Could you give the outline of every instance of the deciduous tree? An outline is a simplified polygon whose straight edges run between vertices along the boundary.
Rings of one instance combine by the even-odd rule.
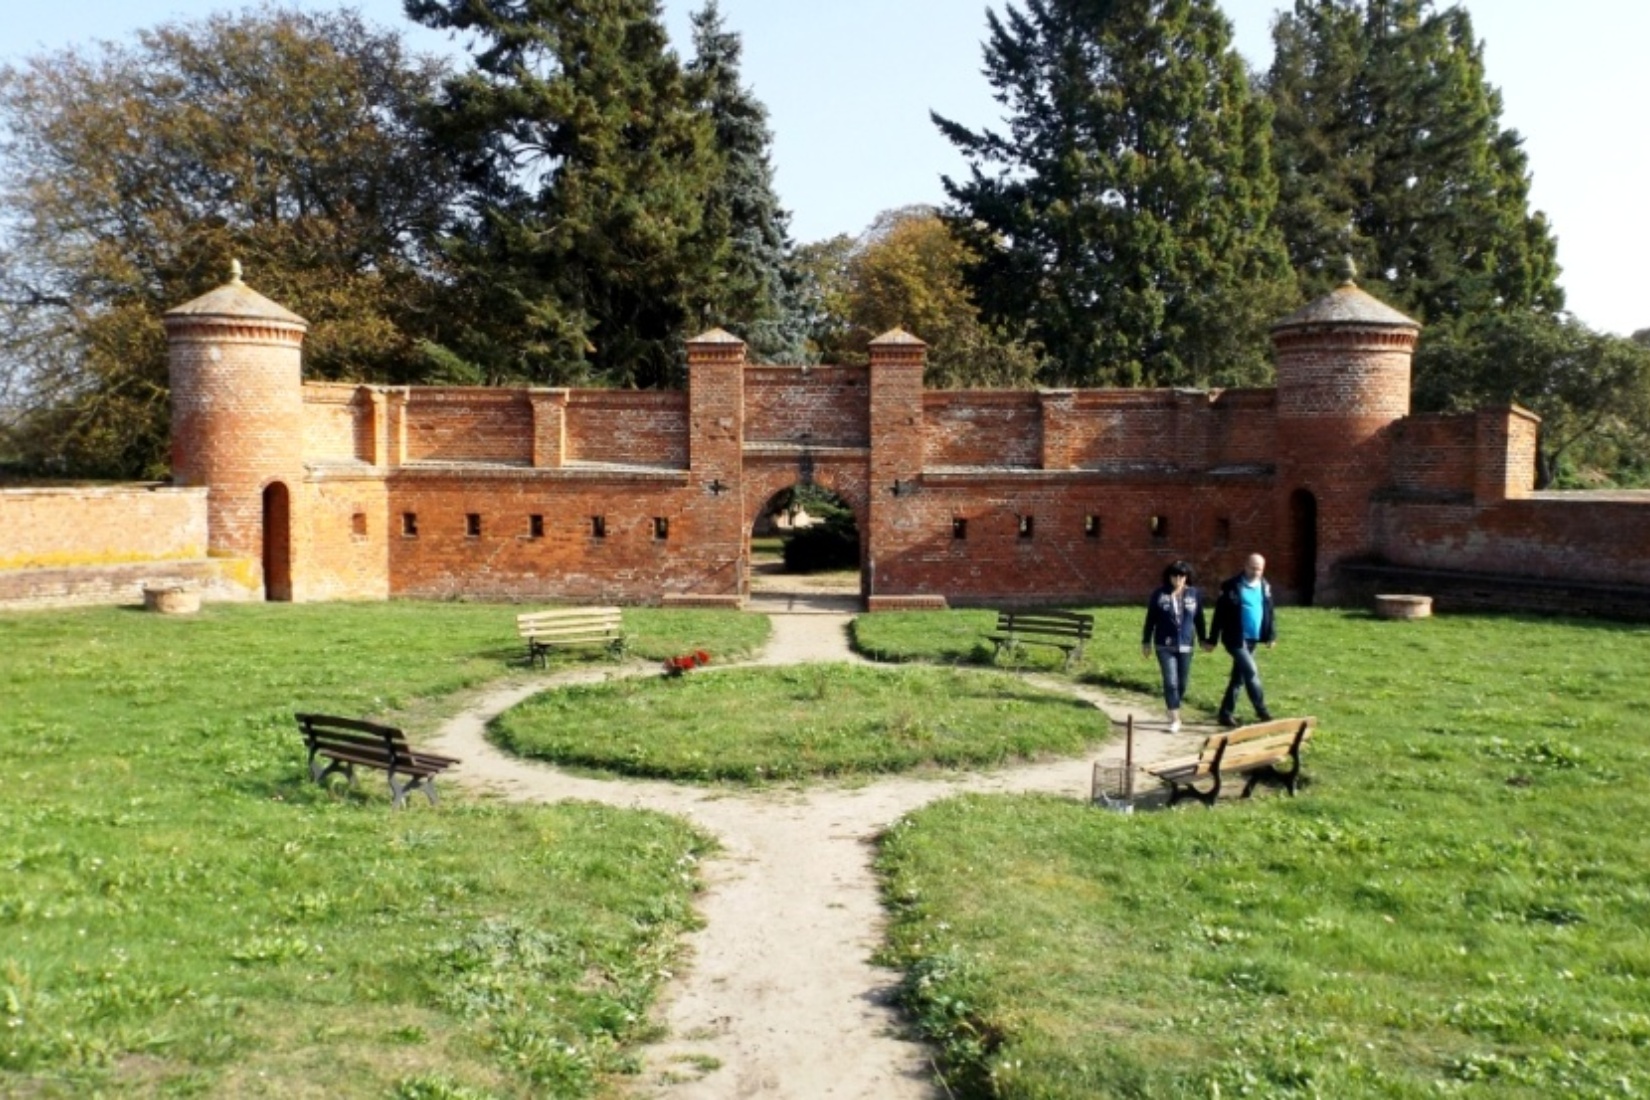
[[[231,258],[242,259],[256,287],[311,320],[306,367],[319,376],[401,380],[424,369],[414,338],[436,330],[425,248],[454,193],[424,147],[415,111],[442,71],[436,61],[409,57],[396,35],[369,28],[355,15],[266,10],[141,31],[134,44],[46,55],[0,70],[0,311],[0,361],[11,375],[17,448],[31,465],[80,474],[155,476],[165,472],[169,413],[162,313],[227,280]]]
[[[1519,403],[1542,416],[1537,477],[1539,487],[1572,487],[1605,484],[1643,484],[1650,472],[1650,348],[1637,341],[1599,333],[1565,315],[1554,316],[1527,309],[1490,311],[1426,330],[1433,369],[1416,381],[1416,405],[1438,409],[1464,410],[1489,404]],[[1493,371],[1483,369],[1486,362],[1496,364]]]

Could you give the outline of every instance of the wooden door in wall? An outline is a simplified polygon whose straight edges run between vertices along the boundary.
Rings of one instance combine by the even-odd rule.
[[[1316,498],[1309,490],[1299,489],[1292,494],[1290,504],[1290,521],[1293,543],[1293,564],[1292,587],[1300,604],[1309,606],[1314,602],[1318,552],[1318,512]]]
[[[265,488],[263,495],[263,533],[262,562],[266,600],[285,602],[292,600],[290,493],[284,483],[274,482]]]

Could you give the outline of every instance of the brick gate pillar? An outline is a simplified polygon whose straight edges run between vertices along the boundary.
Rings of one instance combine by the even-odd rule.
[[[690,481],[684,516],[687,525],[684,542],[708,558],[707,579],[693,598],[700,604],[722,597],[735,604],[748,593],[748,533],[745,529],[743,461],[744,431],[744,373],[747,362],[746,345],[741,339],[718,328],[687,341]]]
[[[910,334],[896,328],[869,343],[869,474],[867,494],[867,528],[862,534],[862,579],[868,610],[903,605],[898,598],[907,594],[893,589],[890,566],[919,539],[919,495],[924,457],[923,381],[927,344]]]
[[[1272,329],[1277,381],[1278,471],[1274,545],[1242,548],[1265,552],[1279,567],[1268,572],[1291,599],[1335,603],[1333,566],[1341,560],[1369,554],[1374,547],[1372,494],[1390,482],[1390,426],[1409,414],[1412,360],[1420,324],[1365,293],[1349,278],[1342,286],[1277,323]]]

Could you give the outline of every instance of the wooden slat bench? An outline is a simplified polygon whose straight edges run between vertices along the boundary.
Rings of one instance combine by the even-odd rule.
[[[1081,659],[1085,643],[1093,636],[1093,615],[1056,610],[999,611],[995,630],[987,636],[994,644],[994,659],[1006,648],[1028,644],[1041,644],[1061,649],[1065,655],[1064,666],[1069,667],[1073,659]]]
[[[1189,795],[1212,807],[1220,793],[1223,775],[1247,775],[1242,797],[1248,798],[1262,778],[1284,781],[1291,796],[1295,794],[1301,774],[1301,751],[1311,738],[1317,721],[1314,716],[1270,720],[1209,736],[1195,755],[1155,763],[1144,770],[1171,786],[1170,805]],[[1197,786],[1205,781],[1209,784],[1205,790]]]
[[[617,607],[572,607],[517,615],[518,635],[528,643],[528,663],[546,667],[548,655],[552,650],[585,646],[604,646],[613,656],[622,656],[626,647],[621,610]]]
[[[357,765],[387,772],[393,806],[403,809],[407,793],[421,789],[432,805],[437,801],[434,778],[459,760],[411,748],[402,730],[360,720],[335,716],[299,713],[295,717],[304,735],[309,754],[308,763],[312,778],[320,784],[333,772],[344,772],[352,786],[355,781],[354,769]]]

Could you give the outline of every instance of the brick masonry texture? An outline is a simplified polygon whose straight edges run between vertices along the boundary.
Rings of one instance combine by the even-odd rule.
[[[748,592],[749,532],[780,490],[809,481],[837,493],[853,511],[861,532],[862,593],[870,609],[1002,604],[1137,602],[1153,587],[1165,562],[1184,557],[1212,585],[1260,550],[1284,601],[1361,601],[1377,576],[1451,592],[1449,599],[1579,607],[1599,592],[1599,610],[1650,604],[1650,494],[1535,493],[1532,482],[1540,421],[1516,406],[1448,416],[1409,414],[1410,363],[1417,330],[1389,322],[1294,323],[1276,332],[1276,388],[1219,390],[924,391],[925,346],[902,332],[872,342],[868,367],[749,365],[740,342],[717,331],[690,342],[686,392],[379,386],[300,382],[301,324],[199,313],[167,320],[172,343],[175,490],[60,490],[46,495],[0,493],[0,603],[27,605],[94,597],[130,602],[136,576],[108,572],[162,562],[217,599],[262,592],[296,601],[414,597],[730,606]]]

